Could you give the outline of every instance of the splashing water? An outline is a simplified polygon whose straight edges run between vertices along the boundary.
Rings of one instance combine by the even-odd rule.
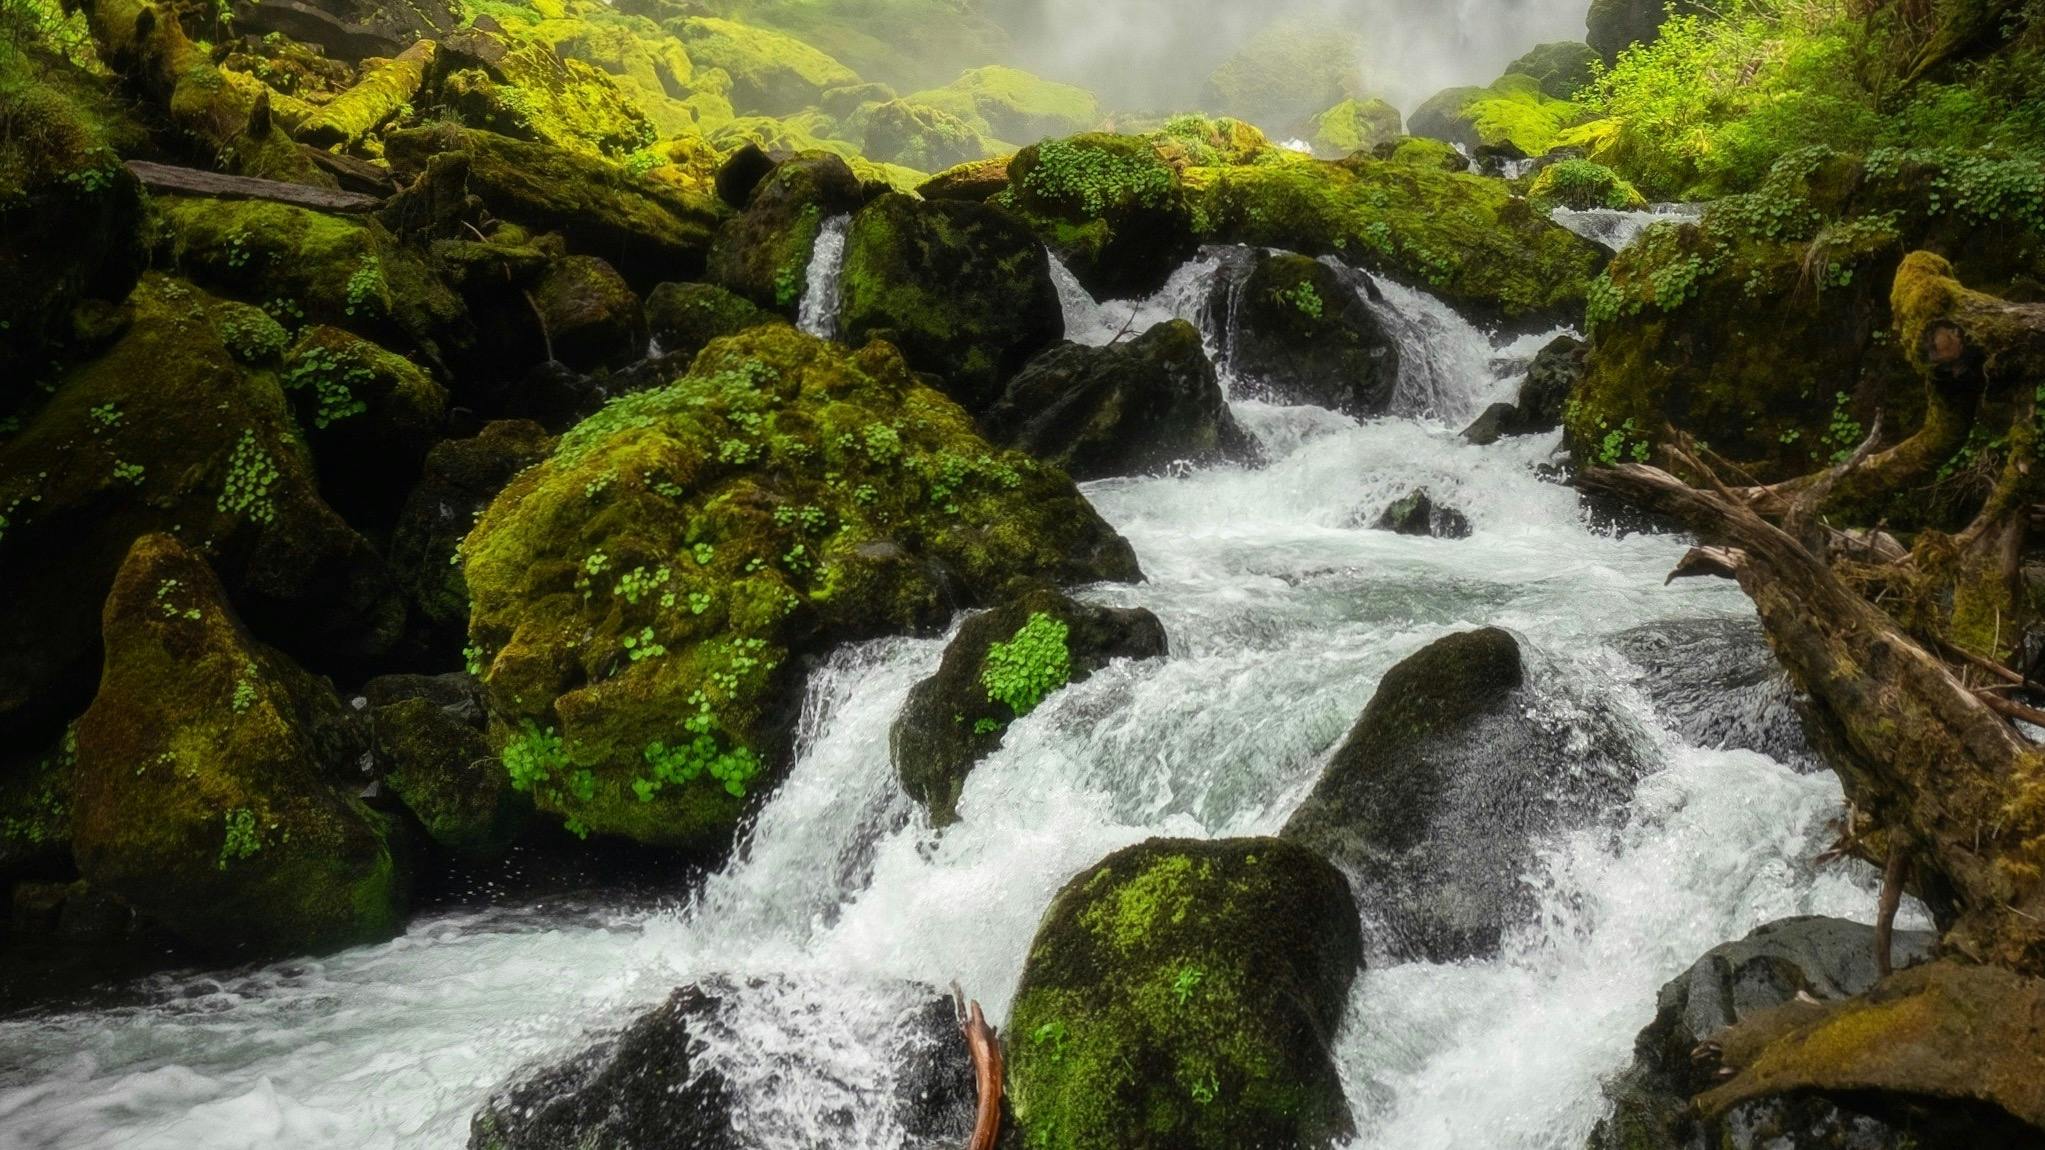
[[[1614,252],[1624,249],[1650,227],[1662,223],[1680,223],[1702,218],[1702,205],[1671,203],[1655,205],[1645,210],[1585,209],[1556,208],[1549,214],[1557,224]]]
[[[1138,550],[1149,582],[1089,590],[1090,599],[1153,609],[1171,634],[1170,658],[1114,665],[1023,718],[965,786],[958,827],[932,833],[894,781],[886,735],[910,687],[937,667],[941,640],[889,639],[841,649],[811,675],[792,773],[765,802],[745,847],[682,906],[653,911],[593,902],[425,917],[392,943],[228,974],[169,974],[145,981],[120,1003],[0,1020],[0,1145],[50,1148],[459,1147],[485,1093],[534,1060],[560,1057],[691,979],[759,979],[704,1038],[702,1058],[736,1084],[745,1138],[755,1146],[898,1149],[901,1136],[872,1102],[891,1080],[881,1052],[905,1005],[901,982],[960,983],[1002,1018],[1040,916],[1061,884],[1112,850],[1152,837],[1275,833],[1393,664],[1437,637],[1475,625],[1503,625],[1526,641],[1547,722],[1578,724],[1567,699],[1599,699],[1652,748],[1651,771],[1617,821],[1545,841],[1525,878],[1538,907],[1496,959],[1374,966],[1359,978],[1336,1051],[1364,1150],[1488,1147],[1575,1150],[1599,1112],[1598,1079],[1620,1068],[1661,984],[1710,947],[1787,913],[1872,917],[1874,876],[1865,868],[1811,869],[1842,795],[1831,774],[1803,774],[1761,755],[1684,744],[1627,676],[1613,636],[1658,621],[1752,615],[1730,584],[1660,582],[1684,547],[1668,537],[1605,538],[1582,525],[1574,492],[1536,477],[1553,435],[1473,448],[1454,434],[1455,417],[1505,385],[1528,341],[1500,348],[1423,293],[1378,285],[1407,356],[1398,417],[1363,423],[1313,408],[1236,403],[1270,464],[1091,484],[1087,494]],[[1467,514],[1476,534],[1463,542],[1408,537],[1357,528],[1416,485]],[[1138,316],[1198,313],[1217,266],[1204,255]],[[1120,305],[1088,308],[1067,298],[1074,336],[1096,337]]]
[[[802,332],[828,339],[836,334],[845,246],[851,219],[850,215],[838,215],[825,222],[815,242],[806,277],[807,286],[799,306],[797,326]]]

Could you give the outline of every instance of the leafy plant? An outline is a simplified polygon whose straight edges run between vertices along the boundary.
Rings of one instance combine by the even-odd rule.
[[[246,807],[224,812],[225,835],[217,860],[217,869],[225,871],[230,863],[251,857],[259,852],[262,846],[253,812]]]
[[[1070,677],[1069,628],[1064,622],[1039,611],[1007,642],[992,644],[984,661],[981,680],[990,700],[1005,705],[1018,716],[1027,715],[1051,693],[1066,685]]]

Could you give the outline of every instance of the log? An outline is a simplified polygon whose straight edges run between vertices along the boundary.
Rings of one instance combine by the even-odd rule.
[[[132,159],[125,164],[147,187],[154,190],[219,198],[266,200],[319,210],[346,213],[360,213],[376,210],[384,201],[374,196],[294,183],[240,176]]]
[[[994,1150],[1001,1126],[1004,1075],[1003,1054],[994,1028],[986,1022],[979,1002],[973,1001],[965,1012],[961,1023],[974,1066],[978,1102],[974,1130],[968,1144],[968,1150]]]
[[[351,145],[387,121],[418,94],[433,63],[437,47],[433,41],[423,39],[395,57],[365,69],[360,81],[314,113],[297,131],[298,139],[320,149]]]

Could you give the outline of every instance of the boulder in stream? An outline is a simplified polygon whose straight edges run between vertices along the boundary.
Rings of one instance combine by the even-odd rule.
[[[1147,139],[1099,133],[1086,133],[1062,139],[1047,140],[1023,149],[1009,165],[1010,196],[1015,207],[1095,298],[1137,298],[1156,291],[1197,250],[1195,220],[1179,173]]]
[[[1661,719],[1685,740],[1697,746],[1751,750],[1803,771],[1821,769],[1803,700],[1767,643],[1757,618],[1700,617],[1662,621],[1630,629],[1614,637],[1613,646],[1640,670],[1634,685],[1649,699]]]
[[[1224,331],[1227,364],[1243,392],[1280,403],[1317,405],[1362,419],[1385,414],[1390,408],[1399,376],[1400,356],[1396,341],[1365,300],[1370,285],[1351,272],[1308,257],[1283,252],[1239,251],[1228,253],[1209,306],[1217,328]]]
[[[1372,946],[1393,956],[1443,962],[1496,952],[1505,931],[1526,912],[1530,898],[1519,877],[1533,865],[1535,838],[1587,821],[1598,811],[1625,801],[1640,770],[1630,755],[1632,736],[1616,716],[1595,709],[1566,721],[1548,716],[1527,680],[1518,642],[1503,630],[1491,628],[1448,635],[1387,671],[1369,705],[1281,834],[1321,853],[1349,872],[1358,885],[1363,910],[1382,930]]]
[[[744,212],[721,227],[710,251],[707,278],[763,308],[792,318],[808,287],[808,276],[816,242],[828,218],[854,212],[864,200],[860,181],[843,157],[823,152],[804,152],[778,164],[749,194]]]
[[[1260,455],[1254,439],[1234,420],[1196,327],[1180,319],[1158,325],[1130,341],[1097,347],[1064,342],[1034,358],[1008,385],[1002,397],[979,421],[992,441],[1025,451],[1060,468],[1076,480],[1162,473],[1173,465],[1252,461]]]
[[[947,647],[938,673],[914,686],[891,734],[891,755],[904,788],[928,808],[933,825],[942,826],[957,821],[957,802],[971,768],[1000,746],[1008,726],[1058,689],[1084,680],[1116,658],[1156,658],[1168,653],[1163,625],[1147,609],[1119,609],[1082,604],[1053,589],[1036,589],[967,621]]]
[[[1010,1015],[1007,1037],[1008,1097],[1024,1144],[1058,1150],[1108,1146],[1151,1148],[1328,1147],[1351,1134],[1351,1118],[1330,1048],[1363,957],[1355,905],[1342,874],[1313,852],[1269,838],[1204,841],[1156,839],[1118,851],[1073,879],[1056,897],[1037,930]]]
[[[1436,502],[1426,488],[1418,488],[1390,504],[1374,523],[1374,528],[1403,535],[1452,539],[1467,538],[1471,533],[1471,526],[1466,516],[1455,508]]]

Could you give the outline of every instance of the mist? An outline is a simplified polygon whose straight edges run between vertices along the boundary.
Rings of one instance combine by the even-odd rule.
[[[1406,113],[1444,86],[1490,83],[1513,60],[1540,42],[1583,39],[1588,0],[1079,0],[994,0],[985,6],[1013,35],[1022,66],[1094,90],[1113,107],[1161,111],[1199,108],[1206,78],[1257,32],[1280,20],[1317,19],[1353,36],[1358,64],[1353,82],[1359,94],[1382,96]]]

